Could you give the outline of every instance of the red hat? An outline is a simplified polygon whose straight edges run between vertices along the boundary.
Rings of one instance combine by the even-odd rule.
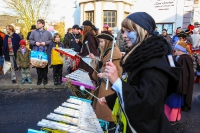
[[[24,40],[22,40],[18,43],[21,45],[26,45],[26,41]]]

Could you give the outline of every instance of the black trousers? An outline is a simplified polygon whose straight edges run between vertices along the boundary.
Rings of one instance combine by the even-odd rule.
[[[48,69],[48,65],[44,68],[40,68],[36,67],[38,77],[38,81],[42,81],[42,79],[47,80]]]
[[[52,65],[53,69],[53,77],[62,77],[62,73],[63,65],[61,64],[57,65]]]

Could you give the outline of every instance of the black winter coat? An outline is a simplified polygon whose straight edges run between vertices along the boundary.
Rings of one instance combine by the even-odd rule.
[[[138,133],[174,133],[172,128],[164,113],[164,101],[166,97],[167,93],[176,92],[180,75],[176,70],[170,67],[167,59],[167,55],[169,50],[166,46],[169,45],[165,39],[161,36],[152,36],[146,40],[141,43],[127,58],[124,64],[120,63],[125,71],[128,72],[128,81],[126,82],[122,81],[122,92],[124,104],[124,112],[128,118],[128,120],[130,123],[127,128],[127,133],[132,133],[130,126]],[[114,105],[117,94],[114,94],[106,97],[107,104],[112,110]]]

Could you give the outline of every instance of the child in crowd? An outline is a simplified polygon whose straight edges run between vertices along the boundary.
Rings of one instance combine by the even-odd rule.
[[[193,63],[192,59],[190,55],[190,50],[186,42],[185,41],[180,39],[180,38],[184,38],[187,36],[184,34],[180,35],[178,35],[179,39],[179,42],[174,47],[176,59],[177,62],[183,66],[182,76],[181,74],[178,90],[178,92],[176,93],[171,94],[166,100],[165,103],[165,113],[168,119],[171,123],[173,125],[177,124],[180,121],[181,117],[181,110],[186,112],[190,111],[191,107],[192,98],[193,88],[193,82],[194,76]]]
[[[60,85],[62,82],[62,77],[63,61],[63,57],[59,52],[55,51],[55,48],[61,47],[62,48],[64,47],[63,43],[60,42],[61,36],[57,33],[55,33],[53,37],[53,40],[49,47],[49,63],[53,68],[53,73],[54,85]]]
[[[108,90],[105,90],[106,86],[105,78],[106,80],[105,72],[106,72],[105,68],[107,61],[111,60],[110,59],[112,48],[113,38],[114,38],[112,34],[111,33],[107,31],[104,31],[96,36],[99,38],[100,51],[101,51],[100,59],[99,64],[97,70],[100,69],[101,69],[101,73],[97,74],[95,73],[97,72],[93,72],[93,78],[97,80],[96,74],[100,79],[101,77],[101,82],[100,86],[95,95],[98,97],[104,97],[114,93],[115,92],[111,89],[111,85],[109,84]],[[110,122],[109,127],[109,128],[113,128],[114,124],[114,122],[111,110],[106,106],[102,106],[95,98],[93,102],[93,107],[98,118],[105,120]],[[120,60],[122,56],[122,55],[118,47],[115,45],[112,59],[114,64],[117,68],[119,77],[121,77],[122,73],[122,69],[120,65]],[[97,60],[95,56],[91,53],[90,56],[90,58],[95,59]]]
[[[30,85],[32,83],[31,79],[30,70],[30,51],[26,46],[26,42],[25,40],[21,40],[19,44],[20,44],[20,47],[17,52],[17,58],[16,63],[17,61],[17,66],[19,67],[21,72],[22,78],[21,84],[24,84],[27,80]]]

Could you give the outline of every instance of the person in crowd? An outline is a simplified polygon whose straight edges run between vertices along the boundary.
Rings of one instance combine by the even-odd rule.
[[[174,53],[176,61],[182,65],[183,67],[182,75],[181,75],[177,93],[174,93],[167,97],[166,101],[165,102],[165,113],[168,119],[171,123],[172,125],[176,124],[180,121],[181,117],[181,109],[184,111],[189,112],[187,111],[191,110],[191,106],[193,90],[193,82],[194,77],[193,62],[191,56],[190,57],[191,52],[189,47],[185,41],[181,38],[186,38],[187,35],[183,32],[182,32],[177,35],[180,39],[174,48],[175,52],[176,53]]]
[[[17,51],[19,48],[19,43],[21,39],[19,35],[15,33],[15,31],[14,26],[10,25],[7,25],[6,28],[6,30],[8,34],[5,36],[3,44],[3,53],[2,53],[5,60],[6,61],[12,62],[11,63],[11,79],[13,84],[17,83],[16,80],[15,70],[19,69],[17,67],[16,61]]]
[[[175,73],[171,68],[168,62],[167,57],[168,54],[171,53],[169,44],[166,39],[162,36],[158,36],[154,34],[154,30],[156,26],[154,19],[150,15],[145,12],[136,12],[129,15],[122,21],[122,25],[124,32],[124,37],[130,50],[122,57],[121,61],[121,65],[126,74],[125,80],[121,80],[118,74],[116,66],[111,62],[107,62],[105,69],[106,75],[112,85],[112,89],[117,93],[104,97],[100,98],[99,102],[103,105],[108,105],[114,112],[116,118],[120,119],[117,125],[118,132],[129,133],[174,133],[173,129],[170,124],[165,115],[164,110],[164,101],[165,97],[170,91],[176,89],[172,87],[171,82],[174,82],[172,86],[178,86],[179,74]],[[120,114],[119,118],[117,116]]]
[[[31,31],[29,31],[27,37],[27,41],[29,41],[29,38],[32,31],[36,30],[36,25],[32,25],[31,27]],[[32,51],[33,47],[32,46],[34,45],[30,45],[30,41],[29,43],[29,47]]]
[[[110,32],[106,31],[103,32],[97,35],[97,38],[99,38],[100,51],[101,51],[99,66],[98,65],[97,70],[101,69],[101,72],[98,74],[95,72],[92,74],[96,76],[97,75],[100,79],[101,77],[101,83],[97,94],[95,95],[98,97],[104,97],[114,93],[110,86],[112,86],[109,84],[108,90],[105,90],[106,86],[106,82],[102,79],[106,79],[105,72],[105,66],[106,62],[110,60],[111,53],[113,40],[113,36]],[[111,110],[107,107],[103,107],[95,98],[93,102],[93,107],[98,118],[103,119],[101,120],[109,121],[110,128],[113,128],[110,126],[114,125],[113,121],[112,114]],[[120,60],[122,56],[122,55],[118,47],[115,44],[114,48],[113,57],[112,56],[113,63],[117,68],[118,72],[118,76],[121,77],[122,75],[122,69],[120,65]],[[90,56],[92,59],[96,59],[97,60],[93,54],[91,52]],[[97,76],[95,79],[96,79],[97,82]]]
[[[159,35],[158,28],[156,27],[154,31],[155,36],[156,35]]]
[[[3,42],[3,38],[4,37],[0,36],[0,76],[3,72],[2,73],[3,67],[4,60],[2,56],[2,52]]]
[[[2,74],[3,65],[4,61],[2,54],[3,42],[3,41],[5,37],[5,33],[1,31],[1,28],[0,30],[0,74]]]
[[[174,36],[172,38],[172,44],[174,47],[177,43],[179,39],[177,35],[179,33],[182,31],[183,31],[181,27],[178,27],[175,32]]]
[[[72,32],[68,35],[69,36],[65,38],[64,43],[66,48],[70,48],[77,52],[79,52],[80,51],[81,43],[82,36],[79,31],[80,29],[81,28],[77,25],[74,25],[72,28]]]
[[[22,78],[21,83],[22,84],[24,84],[27,80],[30,85],[32,83],[31,79],[30,70],[30,51],[26,46],[26,41],[24,40],[22,40],[19,42],[20,46],[20,47],[17,52],[17,56],[16,61],[18,68],[20,68]]]
[[[193,36],[192,34],[191,36],[193,43],[192,47],[195,48],[199,48],[200,44],[200,38],[199,29],[198,28],[194,28],[193,32]]]
[[[110,28],[108,24],[104,24],[102,33],[103,31],[107,31],[111,33],[112,35],[112,31],[109,30],[109,28]]]
[[[63,42],[64,46],[65,46],[64,42],[69,35],[72,31],[72,28],[68,28],[67,31],[67,33],[65,34]]]
[[[96,33],[95,32],[95,27],[89,20],[85,20],[82,24],[83,25],[83,29],[82,44],[81,49],[79,53],[79,56],[84,57],[89,56],[89,55],[91,52],[94,56],[99,57],[98,46],[99,46],[99,42],[98,38],[95,37]],[[79,64],[78,68],[80,68],[84,70],[89,73],[90,78],[93,79],[92,76],[92,74],[94,70],[87,64],[82,60],[81,60]],[[86,45],[88,45],[88,49],[87,47]]]
[[[37,27],[38,29],[31,32],[31,34],[29,38],[30,42],[30,43],[33,47],[33,50],[38,50],[39,48],[39,50],[47,53],[48,48],[52,40],[52,36],[50,32],[44,29],[45,23],[46,22],[42,19],[38,19],[40,20],[37,20]],[[48,83],[48,76],[47,78],[48,70],[48,65],[44,68],[42,68],[36,67],[37,73],[37,85],[39,85],[42,83],[42,79],[44,85]]]
[[[194,60],[197,65],[196,68],[196,80],[195,78],[194,83],[200,83],[200,55],[196,55],[195,58],[195,60]]]
[[[49,53],[48,51],[49,59],[49,65],[50,63],[53,68],[53,73],[54,85],[60,85],[62,82],[62,71],[64,62],[63,61],[63,54],[62,56],[59,52],[55,51],[55,48],[64,48],[64,44],[60,42],[61,37],[60,34],[56,33],[55,33],[53,37],[53,40],[49,47]]]
[[[199,28],[199,24],[200,26],[199,22],[194,22],[194,28]]]
[[[118,46],[121,52],[125,52],[129,49],[127,49],[127,45],[125,39],[123,37],[123,29],[122,29],[118,31],[117,34],[116,43]]]
[[[172,47],[172,40],[170,36],[168,34],[166,29],[163,29],[162,32],[162,36],[166,38],[164,39],[168,39],[167,40]]]
[[[4,40],[5,36],[5,33],[1,31],[1,28],[0,31],[0,35]]]

